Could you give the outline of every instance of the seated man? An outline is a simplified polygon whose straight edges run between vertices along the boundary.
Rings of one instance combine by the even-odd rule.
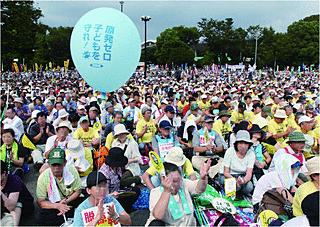
[[[192,157],[194,152],[193,151],[193,146],[192,141],[194,132],[201,128],[200,127],[200,126],[196,124],[194,120],[187,120],[186,123],[180,126],[177,133],[178,138],[184,153],[185,154],[187,158],[191,160]]]
[[[164,159],[165,162],[174,164],[178,166],[182,171],[182,177],[185,173],[186,174],[188,175],[190,180],[195,180],[197,179],[195,173],[195,172],[189,159],[187,159],[183,153],[182,149],[179,147],[174,147],[170,149],[168,153]],[[142,176],[142,178],[144,181],[147,187],[151,190],[156,187],[160,186],[160,176],[157,172],[153,165],[151,165]]]
[[[68,218],[73,217],[75,208],[85,199],[81,196],[81,181],[78,172],[74,167],[66,165],[65,151],[60,148],[54,148],[49,155],[49,168],[44,171],[39,177],[37,183],[37,188],[36,192],[38,200],[37,200],[40,210],[36,215],[35,220],[38,225],[60,226],[64,221],[64,215]]]
[[[164,120],[160,122],[159,127],[160,133],[152,138],[152,147],[154,151],[155,152],[162,158],[164,158],[167,154],[170,149],[175,146],[181,146],[180,144],[177,136],[172,134],[170,130],[171,130],[172,127],[169,121],[165,120]]]
[[[21,179],[17,176],[12,174],[8,174],[8,167],[6,163],[1,160],[1,196],[3,200],[3,204],[5,209],[11,213],[14,219],[14,226],[18,226],[20,221],[20,217],[28,217],[28,215],[32,214],[34,210],[33,197]]]
[[[201,194],[206,190],[208,181],[207,176],[211,163],[210,159],[206,164],[202,163],[200,171],[200,179],[195,181],[191,181],[187,179],[182,179],[180,168],[174,164],[170,163],[164,163],[166,176],[161,176],[161,186],[156,188],[151,191],[149,204],[150,216],[147,222],[146,226],[195,226],[196,224],[196,220],[194,216],[194,209],[190,194]]]
[[[83,146],[92,149],[98,145],[99,145],[100,141],[100,138],[97,130],[96,130],[91,127],[89,127],[89,118],[86,116],[82,117],[81,117],[79,122],[81,127],[82,128],[78,128],[74,133],[74,139],[76,139],[80,140],[83,144]]]
[[[83,201],[75,211],[74,220],[73,226],[84,226],[85,224],[89,226],[95,226],[101,223],[98,223],[103,220],[109,222],[110,221],[115,224],[119,223],[123,225],[131,225],[131,221],[130,217],[126,212],[121,205],[116,199],[112,197],[107,195],[108,191],[108,182],[106,177],[100,172],[93,171],[95,172],[90,173],[87,179],[87,186],[86,190],[90,197]],[[81,213],[82,211],[97,206],[99,211],[95,217],[90,217],[87,223],[83,223],[83,219]],[[103,205],[108,203],[112,203],[112,205],[108,207],[108,210],[105,214],[104,211]],[[107,215],[109,218],[104,217]]]

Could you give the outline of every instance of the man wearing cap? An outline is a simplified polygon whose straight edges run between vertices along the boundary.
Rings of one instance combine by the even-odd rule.
[[[307,116],[302,116],[301,118],[300,116],[298,123],[301,129],[301,132],[305,135],[309,135],[313,138],[314,142],[312,148],[312,150],[316,152],[317,153],[319,153],[319,145],[317,142],[319,138],[319,131],[317,135],[313,130],[314,123],[314,119],[311,118]]]
[[[132,132],[135,127],[135,124],[138,120],[138,115],[139,109],[135,106],[136,102],[133,98],[129,98],[128,102],[128,106],[123,110],[123,114],[124,116],[125,122],[130,132]]]
[[[81,181],[77,171],[73,166],[66,165],[65,152],[62,148],[54,148],[49,155],[49,168],[44,171],[39,177],[37,183],[37,188],[36,192],[38,200],[37,200],[40,210],[36,215],[35,220],[38,225],[43,225],[60,226],[64,221],[64,217],[69,218],[73,217],[74,211],[77,207],[84,199],[81,195]]]
[[[228,132],[232,132],[232,129],[228,121],[231,115],[231,114],[226,111],[227,110],[223,110],[219,112],[219,116],[217,121],[213,123],[213,124],[212,128],[222,136],[223,136],[225,140],[226,142],[226,134],[227,136]]]
[[[112,118],[112,113],[113,115],[114,108],[111,102],[106,102],[105,107],[106,108],[102,111],[101,118],[101,123],[103,128],[109,123]]]
[[[82,128],[78,128],[74,133],[74,139],[76,139],[80,140],[83,144],[84,147],[92,148],[97,146],[100,142],[100,137],[97,130],[96,130],[91,127],[89,127],[89,118],[86,116],[80,118],[79,123],[81,127]]]
[[[189,159],[187,159],[183,153],[182,149],[179,147],[172,147],[168,152],[168,153],[163,160],[168,163],[171,163],[176,165],[180,168],[183,175],[186,174],[190,177],[188,178],[193,181],[198,179],[196,178],[195,172]],[[161,185],[160,177],[153,165],[151,165],[142,176],[142,178],[144,181],[147,187],[151,190]]]
[[[210,107],[210,103],[208,101],[207,103],[207,98],[208,98],[206,94],[202,95],[201,94],[201,99],[198,103],[199,108],[203,111],[204,111],[208,108]]]
[[[24,122],[29,118],[31,117],[31,112],[28,106],[24,104],[21,98],[15,98],[14,101],[14,105],[15,105],[14,109],[16,113],[17,116]]]
[[[283,123],[287,116],[284,110],[276,110],[275,114],[274,115],[274,119],[270,120],[268,123],[268,132],[272,133],[273,137],[275,138],[277,142],[282,143],[287,136],[292,132],[296,130],[297,129],[290,126],[288,127]]]
[[[63,105],[66,109],[69,114],[71,111],[75,111],[77,110],[77,106],[76,102],[71,99],[71,97],[70,93],[67,93],[65,96],[65,100],[63,101]]]
[[[166,99],[162,99],[160,102],[160,107],[158,111],[156,111],[154,115],[155,119],[159,119],[157,118],[161,119],[164,116],[166,107],[168,106],[168,101]]]
[[[92,127],[93,127],[94,124],[98,122],[100,123],[99,116],[98,118],[99,114],[99,109],[98,111],[97,107],[93,106],[89,108],[88,116],[89,122],[89,126]]]
[[[118,201],[114,198],[108,195],[108,179],[100,172],[95,171],[90,173],[87,179],[87,185],[86,190],[90,197],[88,198],[79,205],[75,212],[73,226],[85,226],[85,224],[88,226],[96,226],[105,223],[103,222],[116,224],[119,223],[123,225],[131,225],[131,220],[130,216],[126,212]],[[82,211],[89,209],[94,207],[98,207],[98,211],[95,216],[90,216],[90,218],[84,218],[88,222],[84,224],[83,220]],[[109,204],[107,210],[102,206],[105,204]]]
[[[280,149],[276,152],[275,153],[269,168],[269,172],[274,171],[275,167],[275,163],[274,160],[275,160],[282,154],[287,154],[285,153],[292,155],[297,158],[298,158],[302,165],[300,172],[305,174],[309,172],[308,171],[306,167],[306,162],[302,152],[304,148],[306,139],[302,133],[298,131],[294,131],[289,134],[289,138],[287,142],[288,146],[285,147]]]
[[[150,144],[154,135],[155,135],[156,131],[156,127],[154,121],[155,120],[151,118],[151,113],[152,109],[147,105],[143,105],[141,108],[141,112],[143,116],[143,119],[139,120],[137,124],[136,130],[136,134],[139,140],[139,149],[142,154],[145,154],[145,148],[146,144]]]
[[[79,116],[80,117],[86,116],[87,115],[85,107],[86,106],[80,105],[77,107],[77,113]]]
[[[174,107],[168,105],[165,109],[165,115],[163,117],[159,119],[159,123],[164,120],[169,121],[172,127],[171,131],[174,135],[175,131],[176,133],[179,126],[180,127],[181,124],[180,123],[176,117],[176,113]],[[156,119],[155,122],[156,125],[158,119]]]
[[[152,138],[152,147],[155,153],[156,152],[160,157],[164,158],[167,154],[169,150],[173,147],[177,146],[181,146],[178,139],[177,135],[171,133],[171,130],[172,126],[169,121],[165,120],[164,120],[160,122],[159,127],[160,133]]]
[[[192,157],[192,162],[194,167],[198,168],[200,167],[196,165],[201,163],[197,162],[198,156],[197,158],[198,155],[203,156],[215,154],[223,156],[224,152],[223,151],[227,149],[227,146],[223,138],[219,133],[212,129],[213,127],[213,118],[207,115],[202,118],[202,129],[201,129],[194,133],[193,140],[194,152],[196,152],[196,156]]]
[[[231,116],[230,121],[231,119],[231,124],[234,125],[232,124],[238,123],[244,120],[248,120],[249,118],[248,113],[244,110],[246,110],[246,104],[242,102],[240,102],[238,106],[238,110],[233,110]]]
[[[184,118],[185,121],[190,120],[194,120],[196,124],[200,124],[201,120],[201,116],[202,118],[208,111],[209,110],[201,112],[201,114],[199,114],[199,110],[200,111],[197,103],[196,102],[192,102],[190,105],[190,110],[186,113],[185,117]],[[188,115],[188,113],[189,111],[190,115]]]
[[[320,166],[319,168],[320,158],[318,157],[314,157],[312,158],[306,162],[306,166],[310,175],[311,180],[299,186],[299,187],[295,193],[293,200],[292,206],[293,208],[293,215],[296,217],[303,215],[303,210],[302,212],[301,204],[305,197],[315,192],[319,193],[320,187],[319,189],[320,178],[319,180]],[[319,220],[319,215],[318,218]]]

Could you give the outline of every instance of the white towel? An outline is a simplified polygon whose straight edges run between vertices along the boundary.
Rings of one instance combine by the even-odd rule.
[[[197,130],[197,128],[196,124],[194,120],[187,120],[185,125],[183,135],[183,140],[184,138],[187,142],[189,140],[188,137],[188,130],[187,132],[188,127],[192,126],[196,127],[195,128],[192,133],[194,134]]]

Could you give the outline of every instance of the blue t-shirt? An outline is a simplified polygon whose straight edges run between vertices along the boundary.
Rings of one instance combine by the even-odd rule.
[[[74,217],[74,221],[73,226],[84,226],[83,220],[81,215],[81,211],[90,208],[94,207],[90,204],[89,199],[88,197],[86,200],[81,203],[75,211]],[[104,204],[114,202],[116,210],[118,214],[121,214],[124,210],[120,203],[114,198],[110,196],[106,196],[106,197],[104,200]]]

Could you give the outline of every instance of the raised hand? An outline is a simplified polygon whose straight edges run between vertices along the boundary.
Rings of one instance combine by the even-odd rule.
[[[161,176],[161,183],[165,191],[171,192],[172,182],[171,178],[163,176]]]
[[[211,159],[208,159],[207,163],[206,163],[203,161],[201,165],[200,172],[200,179],[204,179],[208,176],[210,167],[211,167]]]

